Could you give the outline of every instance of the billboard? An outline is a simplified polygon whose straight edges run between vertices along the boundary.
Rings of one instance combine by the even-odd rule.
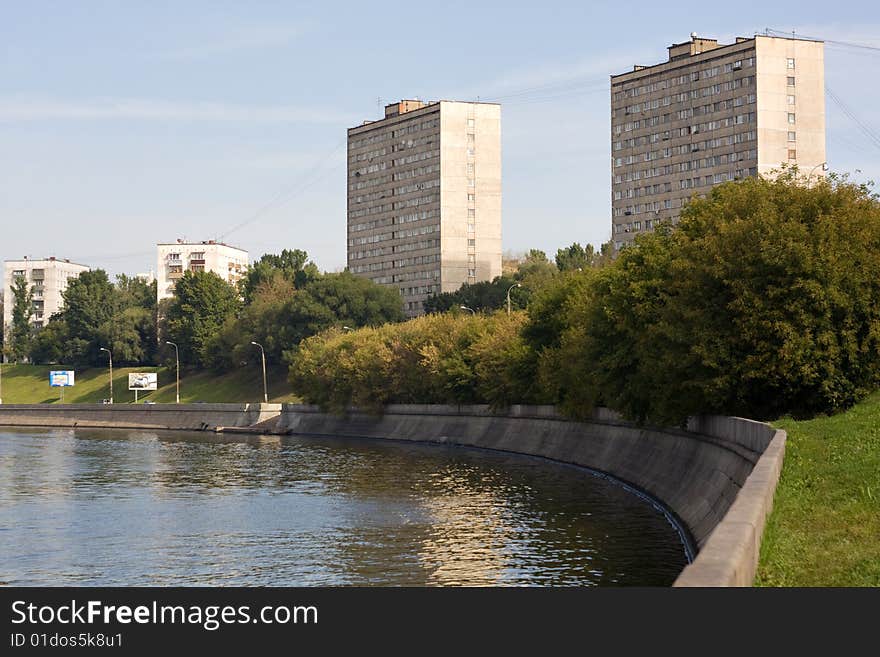
[[[157,390],[157,373],[129,373],[128,378],[128,390]]]
[[[50,385],[52,387],[67,387],[74,386],[75,380],[75,376],[74,371],[50,371],[49,375]]]

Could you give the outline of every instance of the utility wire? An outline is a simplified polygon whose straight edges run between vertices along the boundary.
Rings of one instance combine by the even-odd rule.
[[[825,89],[829,97],[841,110],[846,116],[852,120],[877,148],[880,149],[880,135],[858,118],[852,110],[826,85]]]
[[[815,41],[822,41],[826,43],[835,45],[880,52],[880,47],[866,44],[851,42],[834,40],[817,37],[802,35],[796,35],[792,32],[787,32],[770,28],[766,28],[765,32],[775,34],[781,36],[789,36],[792,38]]]
[[[322,167],[333,158],[336,154],[347,142],[347,138],[339,142],[329,154],[319,161],[318,165],[312,170],[310,175],[298,180],[291,186],[279,192],[268,202],[261,207],[249,218],[233,226],[220,235],[218,239],[222,240],[233,233],[254,222],[266,214],[284,205],[303,192],[318,182],[324,179],[330,173],[336,170],[338,166],[325,171],[321,171]]]

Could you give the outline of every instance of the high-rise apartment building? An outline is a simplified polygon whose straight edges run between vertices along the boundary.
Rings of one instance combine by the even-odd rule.
[[[612,214],[612,238],[617,249],[631,241],[641,232],[650,231],[659,220],[677,220],[683,206],[694,194],[704,194],[715,184],[778,170],[784,164],[796,164],[805,175],[821,175],[825,160],[824,43],[816,41],[766,36],[739,38],[731,45],[693,35],[691,40],[668,47],[668,61],[652,66],[635,66],[633,71],[611,77]]]
[[[173,243],[161,243],[157,245],[157,266],[155,278],[157,282],[157,300],[173,297],[176,281],[183,277],[185,271],[207,271],[215,273],[226,282],[235,285],[245,274],[248,267],[248,252],[244,250],[213,240],[197,242],[187,242],[181,239]]]
[[[6,260],[4,270],[4,302],[3,323],[4,335],[8,335],[11,326],[14,301],[12,288],[17,278],[24,278],[32,295],[31,307],[32,311],[30,319],[32,325],[37,328],[44,326],[51,316],[61,310],[63,305],[63,293],[66,289],[70,279],[78,277],[82,272],[89,271],[89,266],[73,263],[68,260],[51,257],[45,259],[37,260],[26,258],[19,260]]]
[[[446,101],[426,102],[407,100],[385,106],[385,117],[348,130],[348,268],[353,273],[400,290],[407,316],[423,314],[423,301],[432,294],[457,290],[462,284],[490,280],[501,274],[501,173],[500,106],[496,104]]]

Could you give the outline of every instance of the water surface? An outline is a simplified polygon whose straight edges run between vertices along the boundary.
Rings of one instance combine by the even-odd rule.
[[[129,430],[0,430],[0,580],[12,585],[619,585],[670,585],[687,561],[680,536],[660,509],[624,488],[583,469],[534,458],[473,449],[380,441],[266,436],[234,438],[202,433]]]

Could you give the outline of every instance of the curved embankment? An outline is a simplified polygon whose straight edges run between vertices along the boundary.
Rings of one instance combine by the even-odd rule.
[[[289,404],[254,404],[58,405],[0,405],[0,425],[172,429],[362,437],[471,446],[543,457],[604,472],[643,491],[665,505],[687,530],[699,550],[696,559],[680,574],[676,586],[747,586],[753,583],[762,532],[781,469],[786,434],[762,423],[739,418],[708,416],[692,418],[686,430],[637,427],[607,410],[598,409],[590,422],[573,422],[560,417],[552,407],[515,406],[500,415],[483,406],[391,405],[381,417],[353,411],[343,417],[322,413],[317,407]]]
[[[613,412],[598,408],[590,422],[573,422],[560,417],[553,407],[513,406],[506,415],[496,415],[484,406],[391,405],[381,417],[352,411],[345,418],[326,414],[312,406],[285,404],[278,420],[264,423],[279,433],[379,438],[472,446],[543,457],[604,472],[643,491],[664,504],[681,521],[699,550],[695,561],[686,567],[676,582],[676,586],[750,586],[754,579],[762,533],[781,468],[786,434],[766,424],[740,418],[705,416],[691,419],[686,430],[647,428],[623,421]]]

